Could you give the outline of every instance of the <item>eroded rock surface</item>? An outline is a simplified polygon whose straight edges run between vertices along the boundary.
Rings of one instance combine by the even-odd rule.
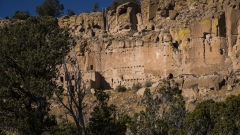
[[[134,83],[140,82],[144,84],[146,81],[157,82],[172,75],[182,88],[184,96],[190,99],[194,99],[199,95],[205,95],[208,91],[215,90],[231,90],[235,87],[239,87],[240,71],[240,3],[238,0],[188,0],[184,1],[168,0],[143,0],[140,4],[131,2],[121,5],[114,11],[106,11],[90,13],[85,13],[69,17],[65,16],[58,19],[59,26],[71,28],[69,29],[75,39],[77,44],[71,53],[76,52],[77,58],[81,66],[84,79],[91,83],[91,87],[96,88],[114,88],[118,85],[124,85],[131,88]],[[1,19],[1,24],[6,22]]]
[[[59,25],[71,28],[71,32],[77,38],[77,43],[75,50],[78,55],[78,60],[81,64],[82,69],[85,74],[85,79],[93,80],[97,85],[92,85],[92,87],[99,88],[114,88],[118,85],[124,85],[129,88],[135,83],[139,82],[144,84],[145,81],[157,82],[172,75],[179,82],[185,97],[194,99],[199,95],[205,95],[208,91],[225,89],[230,90],[239,85],[238,81],[240,77],[240,13],[240,2],[231,0],[212,1],[202,0],[189,0],[185,1],[165,0],[144,0],[139,4],[130,2],[119,6],[115,11],[106,11],[94,13],[76,15],[71,17],[65,17],[59,18]],[[94,75],[95,79],[90,78],[89,72]]]

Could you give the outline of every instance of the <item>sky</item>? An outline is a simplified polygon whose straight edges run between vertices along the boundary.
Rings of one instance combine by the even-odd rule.
[[[29,12],[32,16],[36,16],[36,11],[35,13],[36,6],[41,5],[44,0],[0,0],[0,18],[5,18],[6,16],[11,17],[14,15],[15,11],[29,11]],[[92,9],[95,3],[98,2],[99,4],[99,9],[106,8],[111,4],[113,0],[59,0],[60,4],[63,4],[65,13],[66,14],[67,9],[71,9],[72,10],[77,14],[79,14],[87,11],[92,12]]]

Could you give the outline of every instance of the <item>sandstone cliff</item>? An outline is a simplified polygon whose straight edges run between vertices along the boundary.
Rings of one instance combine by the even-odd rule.
[[[147,81],[158,82],[167,77],[173,77],[181,86],[185,97],[194,99],[199,95],[205,95],[208,91],[215,90],[231,90],[235,87],[239,87],[240,71],[240,2],[237,0],[188,0],[184,1],[172,0],[142,0],[141,4],[135,3],[126,3],[120,6],[114,11],[106,11],[90,13],[85,13],[69,17],[65,16],[58,19],[59,26],[71,28],[69,29],[75,39],[77,44],[73,50],[76,52],[78,60],[81,65],[84,79],[91,84],[92,88],[106,88],[104,89],[114,88],[118,85],[123,85],[129,87],[138,82],[143,83]]]
[[[238,81],[240,78],[240,61],[239,57],[240,53],[240,2],[236,0],[213,0],[209,1],[205,0],[189,0],[185,1],[165,0],[143,0],[140,4],[136,3],[126,3],[120,6],[114,11],[107,11],[91,13],[86,13],[69,17],[67,16],[58,19],[60,27],[69,27],[73,35],[77,40],[77,45],[75,49],[84,74],[85,79],[92,81],[92,87],[113,88],[119,85],[124,85],[130,87],[135,83],[139,82],[143,83],[147,81],[157,82],[167,77],[172,76],[181,84],[183,91],[184,97],[194,98],[211,90],[219,90],[224,89],[229,90],[239,85]]]

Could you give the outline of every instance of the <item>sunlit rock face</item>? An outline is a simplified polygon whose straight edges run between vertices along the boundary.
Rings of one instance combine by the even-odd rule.
[[[114,11],[106,11],[90,13],[85,13],[69,17],[65,16],[58,19],[59,26],[64,27],[69,27],[72,34],[75,38],[77,44],[71,53],[75,53],[80,64],[85,80],[92,82],[91,88],[114,88],[118,85],[124,85],[131,88],[134,83],[140,82],[144,84],[146,81],[157,82],[168,77],[174,78],[179,83],[185,97],[194,99],[199,95],[205,95],[208,91],[225,89],[230,90],[239,85],[238,81],[240,78],[240,10],[238,0],[233,1],[225,0],[189,0],[185,1],[163,0],[142,0],[141,4],[135,3],[126,3],[120,6]]]

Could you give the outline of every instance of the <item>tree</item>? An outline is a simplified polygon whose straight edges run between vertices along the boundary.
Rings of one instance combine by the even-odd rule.
[[[25,21],[8,25],[0,28],[0,82],[0,130],[7,131],[17,132],[21,134],[33,134],[39,135],[49,130],[52,126],[56,125],[55,117],[49,114],[49,107],[54,91],[58,89],[56,82],[58,69],[55,67],[60,64],[63,56],[65,54],[69,51],[68,45],[69,43],[69,35],[67,30],[59,28],[55,18],[47,17],[31,17]]]
[[[15,19],[25,20],[30,17],[30,13],[27,11],[16,11],[12,18]]]
[[[97,1],[94,5],[93,10],[93,12],[95,12],[99,11],[99,3]]]
[[[42,5],[36,7],[36,13],[40,16],[47,16],[58,17],[62,15],[63,13],[64,5],[59,3],[59,0],[45,0],[42,4]]]
[[[207,100],[197,104],[197,105],[193,112],[192,112],[188,115],[187,116],[184,122],[185,130],[186,128],[187,133],[192,134],[200,135],[204,134],[207,135],[211,133],[211,130],[214,125],[214,123],[211,118],[211,106],[216,103],[212,100]]]
[[[141,111],[140,113],[136,113],[132,119],[131,123],[130,124],[130,129],[133,134],[152,134],[150,135],[158,134],[162,135],[167,134],[168,128],[168,126],[166,122],[162,120],[159,112],[160,106],[160,101],[158,97],[154,97],[150,91],[147,87],[144,93],[143,103],[145,107],[145,111]]]
[[[63,61],[62,68],[64,72],[66,84],[66,88],[59,89],[61,90],[57,92],[56,93],[57,99],[63,106],[67,111],[73,119],[77,128],[78,132],[78,134],[84,135],[86,134],[85,127],[84,118],[84,114],[83,109],[84,109],[86,105],[83,100],[86,94],[87,89],[85,84],[82,79],[81,70],[77,58],[76,54],[73,50],[73,54],[72,58],[71,56],[63,58]]]
[[[240,107],[240,95],[236,96],[232,96],[228,97],[224,103],[218,103],[218,105],[216,105],[219,112],[214,114],[218,114],[219,118],[215,120],[215,124],[213,129],[212,132],[214,134],[239,134],[240,132],[240,113],[239,115]],[[222,105],[219,105],[220,104]]]
[[[239,134],[240,132],[240,113],[239,115],[240,107],[240,95],[236,96],[231,96],[226,99],[226,101],[222,102],[216,102],[212,100],[208,100],[198,103],[193,111],[187,115],[184,121],[184,127],[187,133],[190,134],[202,135],[203,134],[209,135],[210,134],[216,135],[223,134]]]
[[[91,118],[89,119],[89,123],[88,130],[89,134],[94,135],[110,135],[114,134],[119,135],[125,134],[127,128],[126,124],[128,119],[128,116],[124,115],[118,115],[115,106],[111,104],[112,105],[108,105],[107,101],[109,100],[109,95],[104,92],[101,90],[95,90],[94,96],[95,94],[96,98],[96,105],[91,113]]]
[[[175,82],[172,80],[166,80],[168,81],[163,81],[163,83],[161,87],[155,92],[157,93],[151,93],[149,89],[147,87],[144,93],[143,101],[142,101],[145,107],[145,110],[135,114],[130,124],[130,129],[133,134],[171,134],[173,131],[176,135],[177,131],[180,134],[185,132],[182,130],[183,126],[183,119],[184,121],[186,111],[185,110],[185,103],[181,94],[181,90],[179,90],[178,85],[171,85]]]
[[[70,16],[75,15],[75,12],[70,9],[67,10],[67,15]]]

